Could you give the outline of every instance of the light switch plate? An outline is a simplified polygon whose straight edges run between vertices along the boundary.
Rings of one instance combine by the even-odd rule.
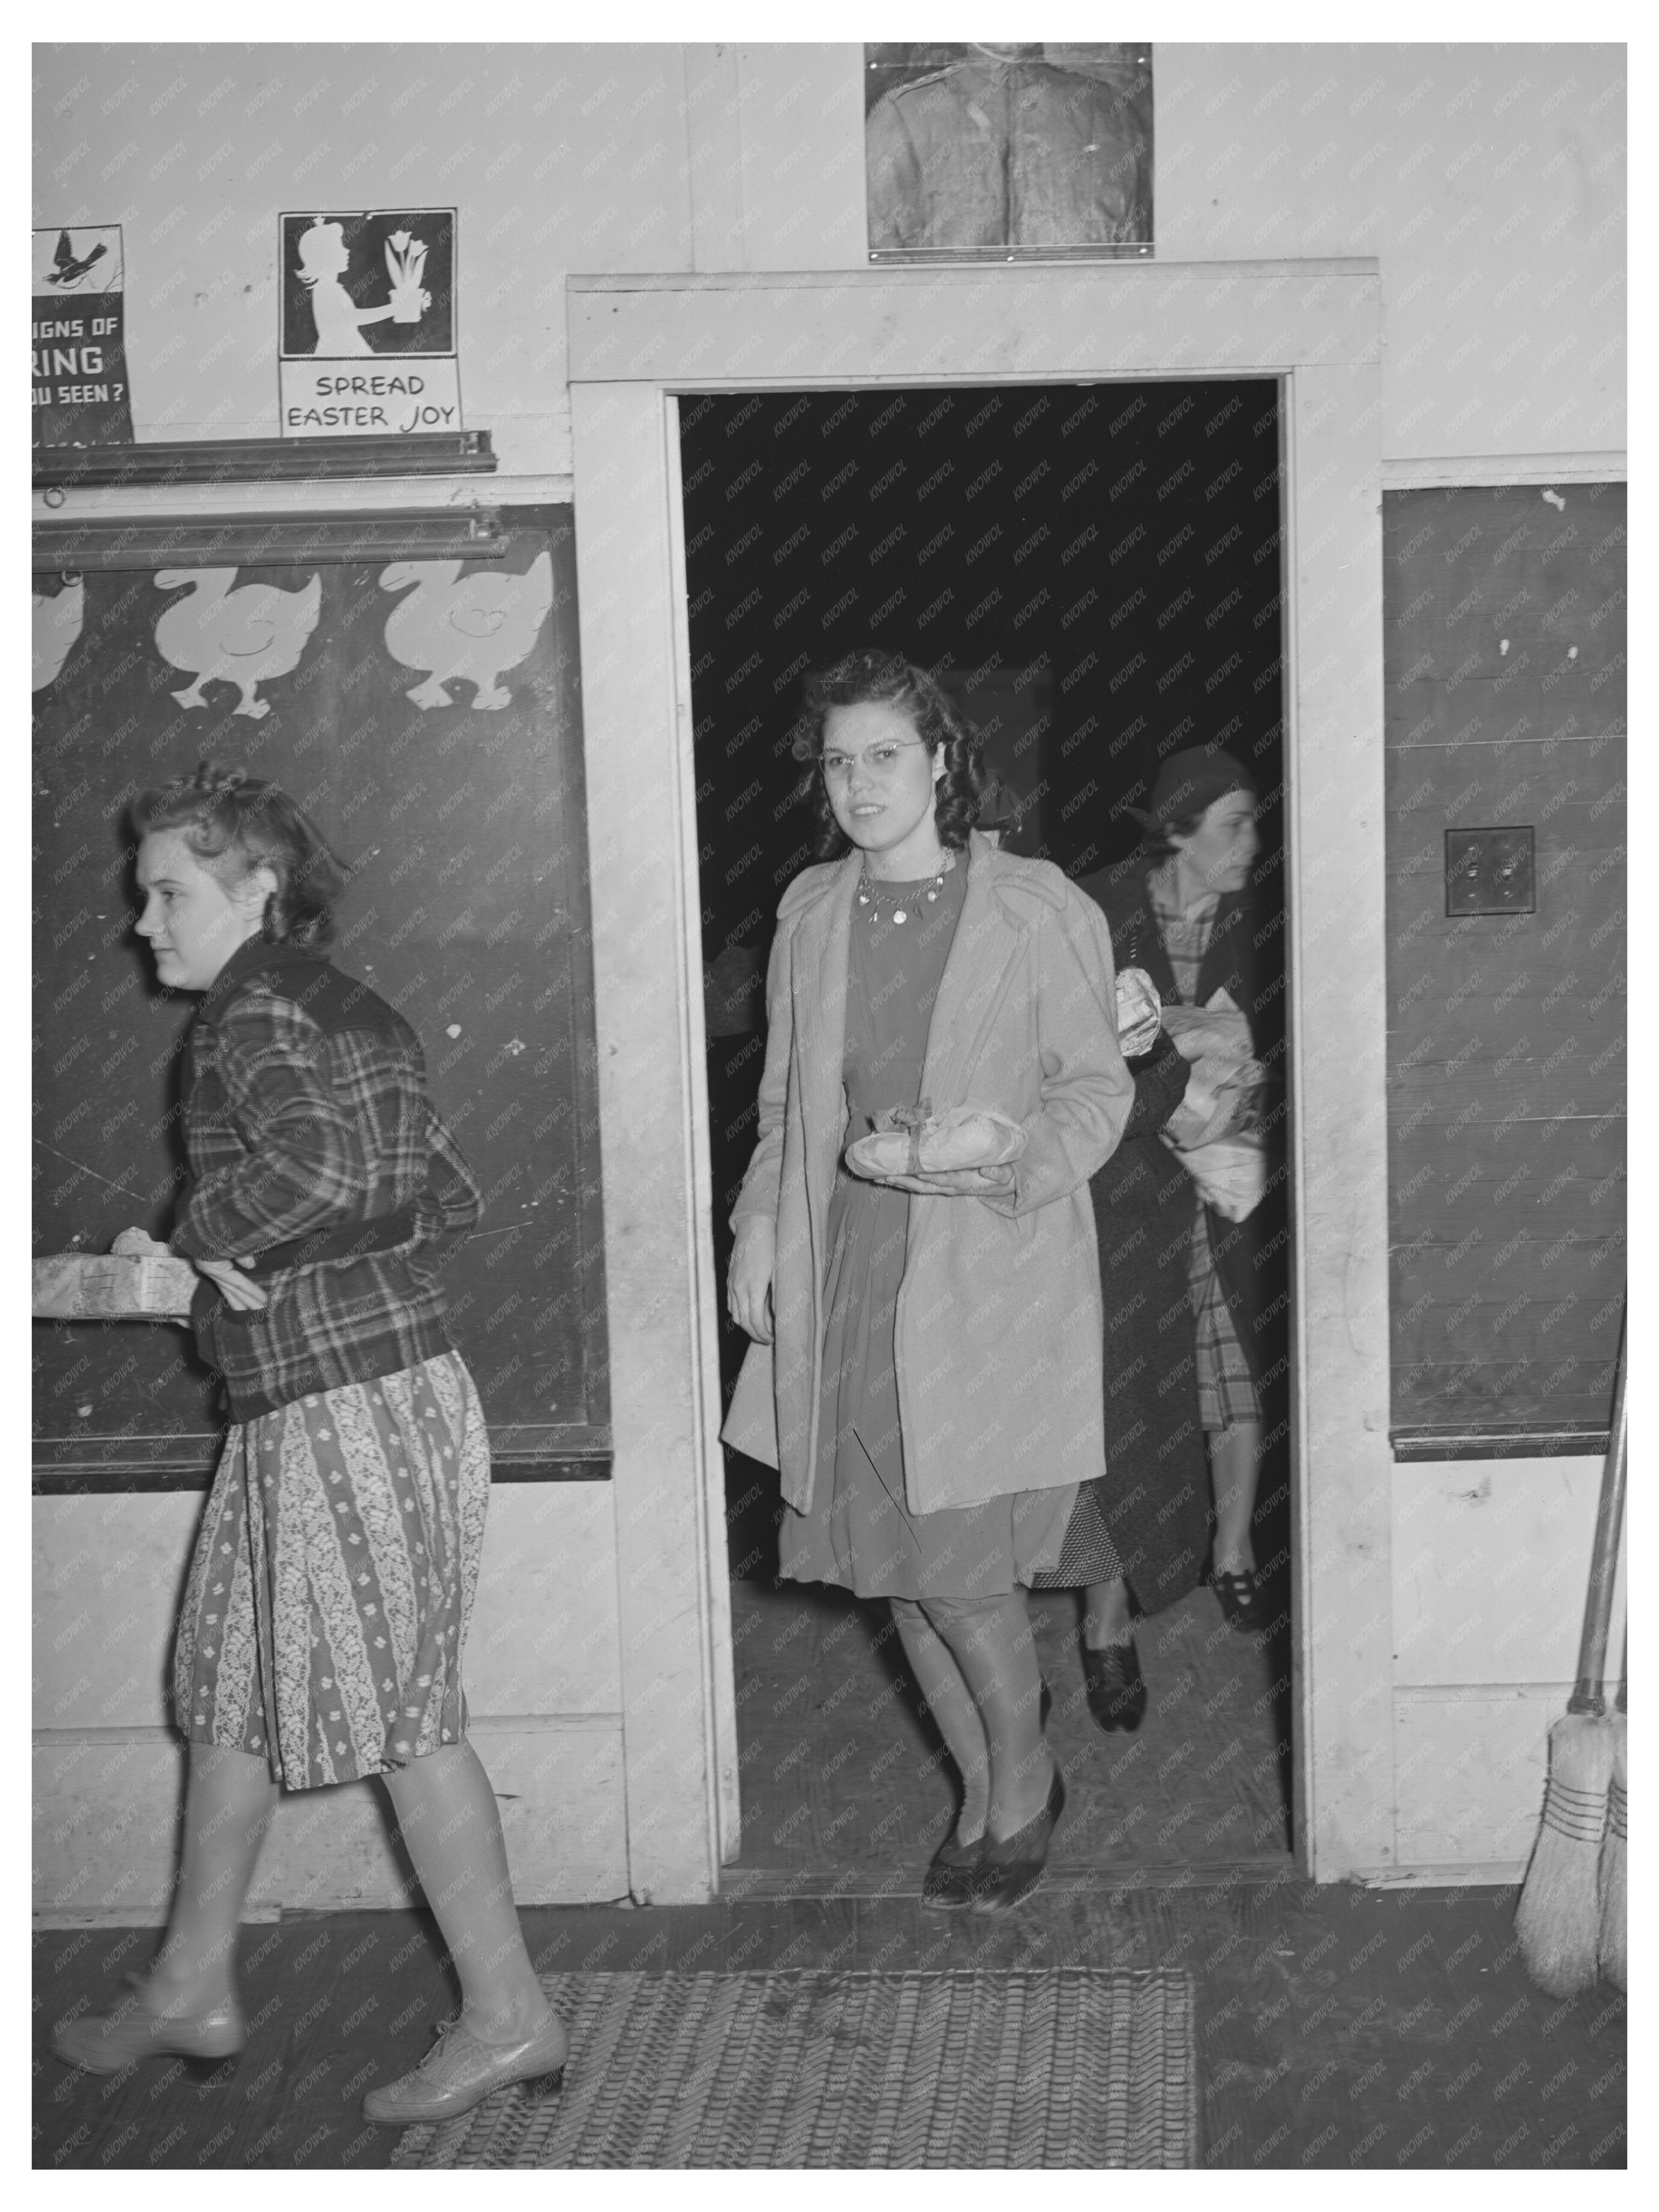
[[[1535,911],[1534,830],[1529,826],[1448,829],[1445,833],[1446,915],[1452,917]]]

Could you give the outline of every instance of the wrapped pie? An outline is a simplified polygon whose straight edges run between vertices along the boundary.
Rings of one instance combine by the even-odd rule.
[[[848,1146],[845,1163],[853,1172],[871,1180],[1000,1166],[1016,1160],[1025,1149],[1027,1136],[1023,1125],[995,1109],[963,1104],[934,1115],[925,1099],[916,1107],[884,1109],[873,1115],[873,1131]]]

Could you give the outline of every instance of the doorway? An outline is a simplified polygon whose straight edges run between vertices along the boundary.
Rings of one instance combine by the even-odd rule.
[[[612,1394],[618,1607],[634,1893],[684,1899],[713,1894],[738,1846],[738,1747],[720,1429],[719,1284],[714,1264],[694,730],[678,409],[702,394],[1271,377],[1280,392],[1288,1146],[1297,1205],[1285,1228],[1292,1299],[1289,1418],[1295,1863],[1318,1881],[1392,1872],[1396,1858],[1387,1320],[1387,1193],[1382,742],[1380,462],[1381,284],[1374,259],[1089,267],[573,276],[567,293]]]
[[[1082,878],[1134,856],[1159,760],[1182,747],[1219,741],[1250,768],[1263,800],[1253,903],[1272,1027],[1255,1042],[1283,1092],[1285,1052],[1279,391],[1263,378],[697,394],[678,406],[715,1275],[722,1284],[731,1245],[727,1215],[751,1152],[764,1042],[763,978],[778,896],[813,854],[793,738],[806,679],[848,652],[870,644],[927,664],[986,740],[986,820],[1008,848]],[[1285,1245],[1267,1227],[1262,1279],[1265,1452],[1255,1539],[1274,1636],[1241,1643],[1202,1588],[1137,1625],[1152,1711],[1136,1736],[1099,1735],[1083,1702],[1075,1596],[1044,1591],[1032,1603],[1073,1809],[1055,1846],[1059,1870],[1109,1881],[1285,1863],[1291,1844],[1289,1305]],[[727,1450],[726,1492],[745,1875],[812,1889],[915,1882],[954,1809],[941,1747],[915,1705],[884,1605],[776,1579],[777,1476]],[[747,1344],[720,1304],[720,1370],[728,1395]]]

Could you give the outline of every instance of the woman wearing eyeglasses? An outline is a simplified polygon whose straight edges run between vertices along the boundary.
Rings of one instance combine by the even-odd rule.
[[[863,653],[812,684],[799,738],[825,863],[803,871],[781,900],[768,981],[769,1036],[756,1151],[736,1206],[727,1302],[734,1321],[771,1354],[770,1401],[785,1507],[779,1547],[785,1577],[831,1582],[890,1603],[912,1674],[959,1770],[963,1803],[923,1887],[926,1902],[994,1913],[1036,1887],[1065,1800],[1062,1779],[1043,1739],[1038,1673],[1024,1596],[1034,1574],[1056,1565],[1078,1486],[1103,1467],[1100,1289],[1088,1179],[1115,1146],[1133,1094],[1116,1042],[1112,947],[1102,914],[1048,863],[1007,856],[977,831],[978,745],[927,674],[896,656]],[[905,1170],[872,1179],[848,1157],[878,1121],[980,1109],[1012,1130],[992,1164],[923,1165],[914,1129]],[[765,1452],[734,1401],[730,1441]]]

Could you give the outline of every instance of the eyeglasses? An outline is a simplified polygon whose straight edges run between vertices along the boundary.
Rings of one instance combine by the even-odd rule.
[[[883,741],[869,746],[860,757],[833,751],[819,755],[820,764],[827,782],[842,781],[849,776],[856,762],[860,760],[878,775],[885,775],[895,768],[900,752],[912,746],[926,744],[924,740]]]

